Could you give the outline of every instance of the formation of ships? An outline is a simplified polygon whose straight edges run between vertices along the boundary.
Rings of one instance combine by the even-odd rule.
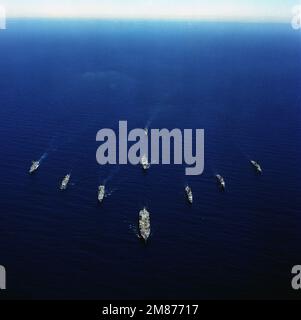
[[[144,207],[139,213],[139,230],[140,236],[146,243],[151,233],[150,215],[149,211]],[[65,176],[61,182],[60,187],[59,185],[60,190],[66,190],[71,179],[71,175],[70,173]],[[105,186],[101,184],[98,188],[98,200],[101,204],[105,197],[106,193]],[[187,185],[185,188],[185,194],[189,203],[192,204],[193,202],[193,195],[191,187]],[[217,182],[221,190],[225,190],[226,186],[224,178],[220,174],[216,174]],[[32,161],[32,164],[29,170],[29,173],[32,174],[37,171],[40,166],[40,161]],[[146,156],[147,155],[143,155],[140,162],[143,169],[145,170],[149,169],[150,165]],[[257,173],[262,174],[262,169],[259,163],[253,160],[250,160],[251,165],[253,166]],[[147,134],[147,130],[145,130],[146,136]]]

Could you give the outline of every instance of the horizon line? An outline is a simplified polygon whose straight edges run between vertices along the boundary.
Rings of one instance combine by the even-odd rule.
[[[81,20],[101,20],[106,21],[110,20],[129,21],[162,21],[171,22],[175,21],[184,22],[217,22],[215,23],[223,22],[232,23],[230,22],[241,23],[269,23],[290,24],[290,20],[285,18],[281,18],[277,17],[273,18],[269,17],[268,19],[262,18],[264,17],[253,18],[225,17],[221,18],[215,17],[136,17],[114,16],[66,16],[48,16],[44,15],[38,16],[25,16],[19,15],[17,16],[6,16],[6,20],[26,20]]]

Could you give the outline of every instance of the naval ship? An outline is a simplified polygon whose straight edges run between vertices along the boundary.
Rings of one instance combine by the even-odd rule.
[[[60,187],[61,190],[63,190],[67,189],[68,184],[70,180],[71,176],[70,174],[67,174],[62,181]]]
[[[258,162],[254,161],[255,160],[250,160],[251,163],[254,167],[258,173],[262,173],[262,169]]]
[[[144,170],[145,170],[149,169],[150,165],[146,156],[147,155],[143,155],[141,158],[141,164]]]
[[[193,196],[191,188],[188,186],[187,187],[186,185],[185,190],[187,197],[188,200],[192,205],[193,201]]]
[[[103,200],[105,196],[105,186],[101,185],[100,185],[98,191],[98,201],[101,203]]]
[[[141,238],[146,242],[148,239],[149,238],[151,229],[150,228],[150,214],[145,207],[144,209],[139,212],[139,229]]]
[[[32,161],[32,164],[29,171],[30,174],[34,173],[39,167],[40,166],[40,162],[38,161]]]
[[[220,186],[224,191],[225,188],[225,183],[224,179],[221,175],[217,174],[216,177],[218,182]]]

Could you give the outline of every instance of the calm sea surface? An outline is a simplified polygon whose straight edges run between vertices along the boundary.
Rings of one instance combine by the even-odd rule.
[[[0,262],[7,270],[7,297],[22,298],[238,298],[275,298],[298,297],[291,288],[291,266],[301,263],[301,201],[300,196],[301,124],[301,33],[284,24],[254,24],[162,22],[74,21],[9,20],[6,31],[0,31]],[[118,129],[118,120],[127,120],[129,128],[201,128],[205,128],[205,171],[201,176],[185,177],[185,165],[153,165],[145,175],[140,166],[99,166],[94,158],[99,144],[95,140],[97,131],[102,128]],[[144,245],[137,237],[138,212],[145,205],[151,213],[152,233],[148,244]],[[58,190],[60,179],[71,170],[73,176],[65,193]],[[97,187],[105,182],[108,193],[102,206],[97,203]],[[227,186],[225,193],[219,192],[214,176],[217,172],[224,176]],[[184,197],[184,185],[191,184],[195,201],[191,207]],[[42,159],[40,170],[30,177],[28,171],[31,161]],[[263,175],[258,176],[249,163],[250,159],[258,160],[263,168]]]

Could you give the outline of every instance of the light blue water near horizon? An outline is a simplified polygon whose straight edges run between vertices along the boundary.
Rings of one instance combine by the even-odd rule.
[[[19,298],[195,298],[275,298],[298,297],[291,287],[291,267],[300,263],[300,152],[301,51],[300,34],[285,24],[255,24],[141,21],[9,20],[7,30],[0,32],[0,166],[1,170],[0,263],[7,268],[8,280],[7,296]],[[143,127],[148,123],[151,128],[205,128],[205,171],[201,176],[187,177],[183,166],[152,166],[145,175],[139,166],[98,166],[95,156],[98,145],[95,140],[97,131],[102,128],[118,129],[118,120],[127,120],[130,128]],[[146,247],[137,237],[138,212],[145,204],[151,213],[152,235]],[[97,204],[97,186],[105,181],[109,194],[102,205]],[[60,179],[69,172],[73,172],[71,182],[65,193],[58,190]],[[214,176],[217,172],[225,176],[227,191],[219,193]],[[195,200],[191,207],[184,198],[184,187],[188,182],[192,187]],[[42,158],[41,167],[35,176],[28,176],[29,162]],[[249,163],[250,158],[261,162],[264,173],[258,177]]]

